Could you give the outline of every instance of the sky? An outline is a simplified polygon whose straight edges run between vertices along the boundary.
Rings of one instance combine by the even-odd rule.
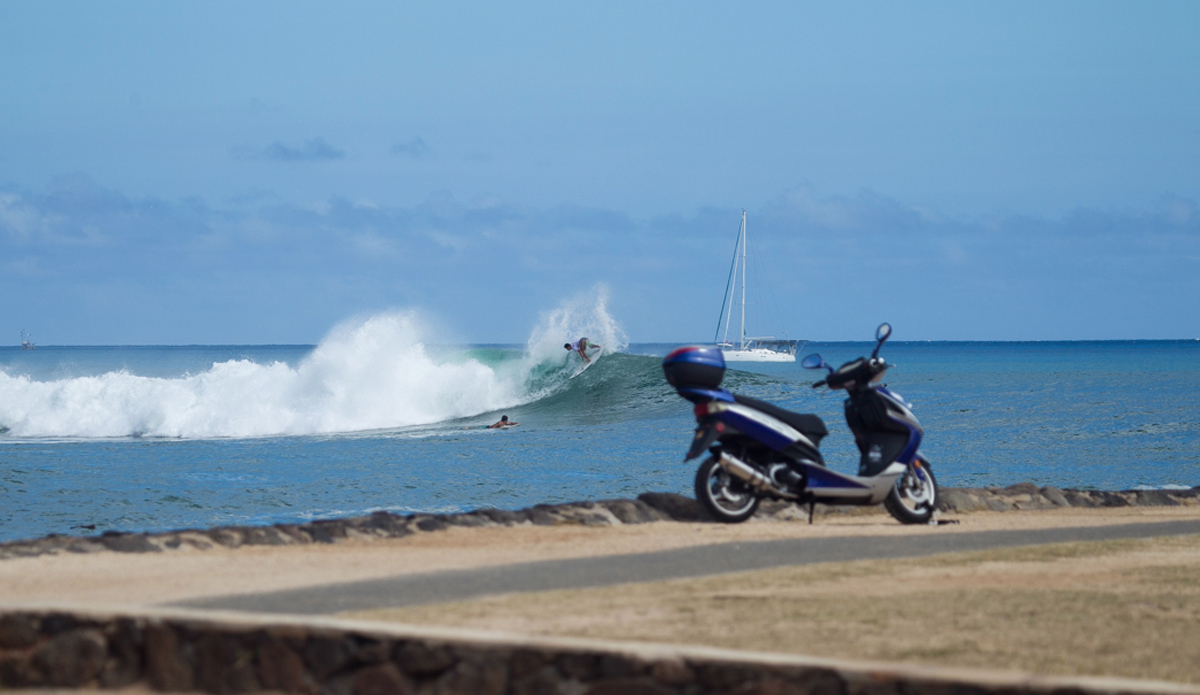
[[[396,309],[423,311],[464,341],[522,343],[543,314],[571,297],[607,294],[608,309],[635,343],[711,340],[743,209],[751,241],[750,331],[815,340],[869,340],[877,323],[890,320],[897,340],[1050,340],[1199,338],[1200,317],[1200,2],[654,2],[554,3],[76,2],[9,0],[0,6],[0,343],[15,345],[24,329],[40,344],[311,344],[347,318]]]

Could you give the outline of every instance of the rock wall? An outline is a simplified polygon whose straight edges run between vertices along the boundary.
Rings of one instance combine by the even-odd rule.
[[[165,692],[197,691],[225,695],[267,690],[310,695],[753,695],[1063,695],[1170,693],[1200,695],[1200,687],[1113,679],[1045,678],[971,671],[860,663],[712,649],[577,640],[527,639],[453,631],[316,619],[304,621],[253,616],[211,615],[181,611],[113,613],[0,608],[0,688],[120,688],[138,685]]]
[[[482,509],[463,513],[438,515],[422,514],[404,515],[382,512],[364,516],[267,526],[228,526],[157,533],[127,533],[112,531],[92,536],[53,535],[37,539],[0,544],[0,559],[62,553],[123,552],[165,552],[185,546],[201,549],[223,546],[233,548],[245,545],[283,545],[338,542],[346,539],[399,538],[415,533],[434,532],[455,526],[468,527],[534,525],[563,525],[606,526],[660,521],[713,522],[705,509],[695,500],[674,493],[648,492],[634,500],[620,499],[537,506],[519,510]],[[1002,488],[941,488],[938,509],[944,512],[1039,510],[1066,507],[1178,506],[1200,504],[1200,487],[1180,490],[1134,490],[1117,492],[1073,490],[1023,483]],[[755,517],[761,520],[794,521],[808,519],[808,508],[784,501],[764,501]],[[814,514],[819,517],[834,514],[884,514],[883,507],[817,506]]]

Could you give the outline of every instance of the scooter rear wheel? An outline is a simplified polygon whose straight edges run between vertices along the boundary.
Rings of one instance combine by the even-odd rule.
[[[938,492],[936,480],[929,464],[923,457],[919,455],[920,470],[919,476],[912,465],[897,479],[893,488],[884,502],[884,506],[895,519],[906,524],[927,524],[932,520],[936,505]]]
[[[695,496],[717,521],[728,523],[739,523],[751,517],[758,507],[760,499],[744,482],[733,476],[718,464],[715,457],[709,457],[700,465],[695,478]]]

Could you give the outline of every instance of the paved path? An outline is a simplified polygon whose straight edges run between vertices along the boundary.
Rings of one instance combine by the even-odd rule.
[[[647,553],[532,562],[465,570],[445,571],[264,593],[226,596],[176,603],[186,607],[297,614],[322,614],[457,601],[493,594],[601,587],[624,583],[656,581],[814,563],[919,557],[934,554],[1064,542],[1127,539],[1200,533],[1200,520],[1011,531],[994,531],[877,537],[863,536],[726,543]]]

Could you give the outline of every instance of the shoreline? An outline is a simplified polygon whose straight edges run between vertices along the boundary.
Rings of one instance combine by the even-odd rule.
[[[233,525],[150,533],[111,531],[89,536],[52,534],[38,538],[0,543],[0,561],[57,554],[128,553],[160,553],[183,549],[208,550],[218,547],[275,546],[334,544],[354,540],[398,538],[456,528],[483,528],[533,526],[572,526],[595,527],[633,525],[662,521],[716,523],[703,507],[692,498],[674,493],[646,492],[633,499],[618,499],[537,505],[519,510],[479,509],[463,513],[402,515],[381,511],[368,515],[317,520],[299,524]],[[969,488],[941,488],[937,507],[939,514],[985,511],[997,512],[1100,508],[1200,506],[1200,488],[1108,491],[1065,489],[1025,482],[1003,487]],[[764,501],[751,521],[808,521],[808,509],[789,501]],[[862,507],[815,505],[815,518],[885,514],[881,505]]]
[[[385,536],[378,527],[362,526],[357,518],[329,523],[345,531],[322,542],[257,543],[263,529],[220,529],[208,534],[200,532],[106,538],[113,546],[89,540],[84,550],[52,543],[46,552],[29,552],[0,561],[0,585],[11,600],[22,602],[52,601],[65,597],[94,604],[143,606],[183,602],[234,594],[272,592],[443,571],[468,570],[541,561],[651,553],[724,543],[857,536],[895,537],[955,535],[977,531],[1091,527],[1200,518],[1200,505],[1191,497],[1185,503],[1081,507],[1054,507],[1002,512],[986,510],[942,512],[940,525],[902,525],[880,508],[830,508],[808,525],[806,510],[784,504],[742,524],[730,525],[698,520],[678,521],[634,515],[637,510],[653,509],[648,503],[625,500],[532,508],[537,522],[527,519],[510,524],[451,524],[443,518],[421,518],[394,528],[404,532]],[[661,498],[682,508],[679,514],[700,508],[694,500],[673,495]],[[1010,498],[1013,505],[1046,505],[1025,495]],[[480,513],[463,515],[478,523]],[[629,521],[620,521],[613,508]]]

